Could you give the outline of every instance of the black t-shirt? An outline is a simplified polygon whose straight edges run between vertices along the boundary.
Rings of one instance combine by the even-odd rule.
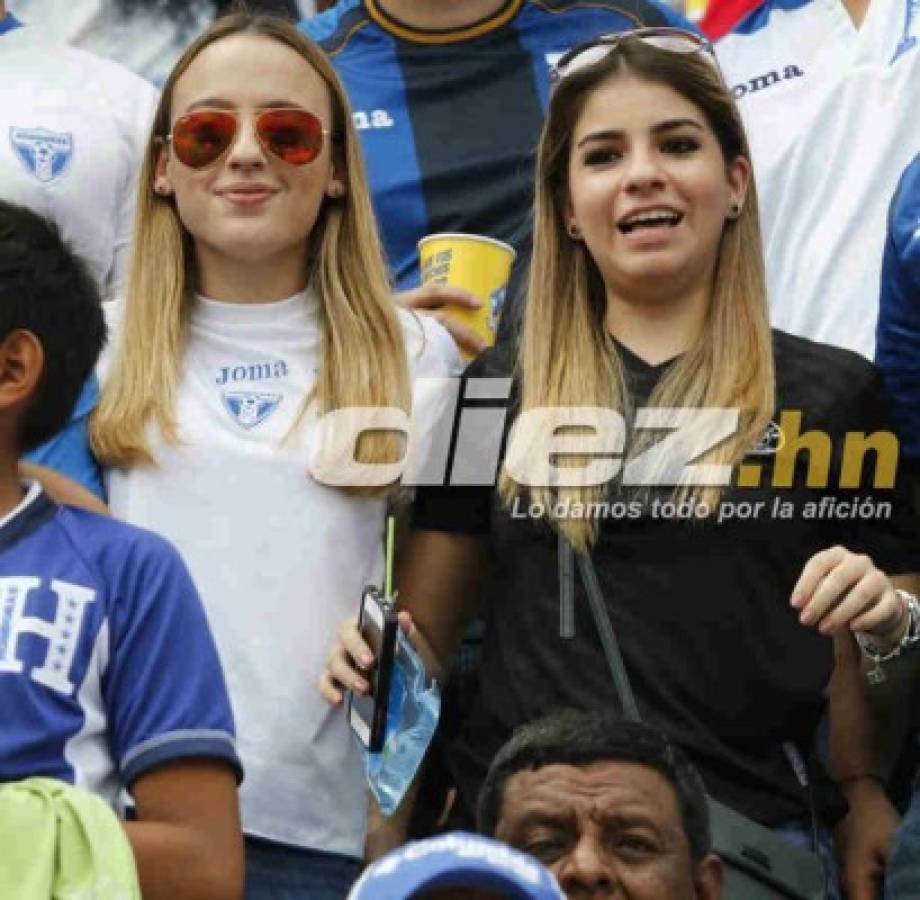
[[[812,749],[833,665],[832,641],[801,625],[788,600],[803,566],[813,553],[836,544],[867,554],[889,575],[920,570],[920,549],[907,491],[867,488],[844,490],[837,486],[845,434],[889,429],[879,373],[855,354],[774,331],[778,423],[781,410],[802,410],[801,432],[822,430],[832,445],[831,488],[805,487],[806,454],[797,457],[793,488],[728,488],[722,502],[736,510],[733,519],[693,521],[653,516],[649,501],[635,518],[622,506],[603,519],[593,559],[642,716],[687,751],[713,795],[767,826],[808,816],[808,795],[799,784],[782,744],[791,741],[805,755]],[[464,801],[472,809],[489,761],[515,727],[560,708],[618,709],[617,697],[580,579],[576,579],[575,636],[561,638],[557,536],[545,521],[512,514],[489,486],[420,489],[414,515],[415,528],[489,536],[492,559],[482,598],[485,633],[478,705],[452,751],[452,766]],[[650,366],[620,347],[634,406],[642,406],[668,365]],[[508,347],[485,352],[468,370],[465,377],[507,377],[513,365]],[[813,781],[818,812],[829,822],[839,818],[846,806],[821,770]],[[744,461],[762,466],[761,485],[772,485],[773,454],[779,442],[775,433]],[[871,452],[863,471],[873,472]]]

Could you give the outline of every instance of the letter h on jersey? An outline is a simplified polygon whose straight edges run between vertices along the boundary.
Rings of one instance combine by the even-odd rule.
[[[30,634],[43,638],[47,643],[42,660],[29,673],[33,681],[67,695],[73,694],[74,686],[69,677],[77,647],[86,606],[95,600],[95,591],[63,581],[51,580],[51,591],[57,601],[53,621],[25,614],[25,606],[31,592],[42,585],[42,579],[35,577],[2,577],[0,581],[0,673],[21,673],[26,665],[16,654],[20,636]]]

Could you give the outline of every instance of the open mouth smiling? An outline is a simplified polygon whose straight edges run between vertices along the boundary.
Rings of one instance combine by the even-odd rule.
[[[655,209],[641,210],[625,216],[617,225],[618,229],[624,234],[629,234],[641,229],[664,228],[675,228],[683,218],[683,214],[672,209],[664,208]]]

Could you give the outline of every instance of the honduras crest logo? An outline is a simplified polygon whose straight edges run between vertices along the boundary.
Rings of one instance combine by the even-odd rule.
[[[282,398],[280,394],[245,392],[223,392],[222,399],[225,407],[238,424],[246,429],[250,429],[264,422],[279,406]]]
[[[25,168],[40,182],[47,183],[55,180],[66,171],[73,157],[73,137],[71,133],[60,133],[41,128],[22,128],[10,126],[10,140],[15,153]]]
[[[751,455],[764,456],[774,455],[785,445],[785,436],[779,424],[774,421],[771,421],[758,443],[750,452]]]

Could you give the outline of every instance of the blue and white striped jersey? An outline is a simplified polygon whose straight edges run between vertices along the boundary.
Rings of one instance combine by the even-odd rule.
[[[103,516],[54,504],[36,484],[16,510],[0,522],[0,782],[38,775],[54,777],[114,799],[120,790],[154,767],[178,758],[205,757],[220,759],[239,770],[232,715],[216,650],[195,587],[175,549],[156,535]]]
[[[303,31],[319,43],[329,55],[347,89],[361,140],[377,217],[394,279],[401,290],[419,284],[417,241],[428,233],[469,232],[501,239],[519,248],[530,232],[534,157],[548,99],[550,66],[569,48],[604,34],[644,26],[673,25],[692,28],[682,16],[656,0],[508,0],[492,16],[467,27],[442,31],[418,30],[387,15],[377,0],[343,0],[330,10],[301,24]]]

